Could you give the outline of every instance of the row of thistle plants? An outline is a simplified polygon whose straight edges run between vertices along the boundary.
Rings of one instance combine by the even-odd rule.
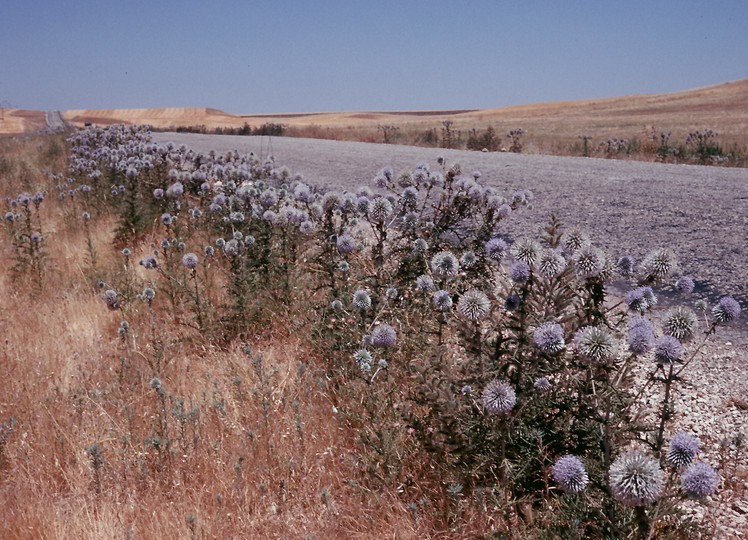
[[[519,502],[537,508],[549,503],[564,509],[558,526],[579,535],[618,537],[633,534],[645,537],[676,510],[675,497],[707,497],[717,488],[718,478],[711,466],[695,460],[696,436],[671,434],[674,392],[687,366],[718,327],[740,316],[740,306],[728,296],[709,312],[700,305],[705,323],[689,307],[674,308],[658,320],[648,316],[656,305],[657,287],[669,286],[678,276],[677,289],[689,293],[694,281],[678,274],[673,253],[657,249],[638,264],[630,257],[611,258],[579,231],[565,229],[553,218],[541,239],[521,238],[512,242],[501,236],[501,222],[533,198],[528,191],[509,192],[484,185],[478,172],[467,174],[440,158],[434,172],[426,164],[399,175],[385,168],[376,176],[374,188],[340,193],[316,189],[274,162],[236,153],[203,155],[169,145],[151,144],[144,129],[116,127],[75,135],[69,187],[91,193],[89,218],[117,211],[127,239],[143,249],[142,234],[152,243],[141,261],[148,286],[139,296],[152,308],[156,291],[205,338],[235,339],[257,327],[259,312],[302,316],[290,324],[310,328],[340,398],[340,409],[359,430],[363,458],[379,481],[395,482],[402,476],[402,455],[416,450],[428,456],[441,476],[460,486],[459,494],[495,493],[503,512],[515,512]],[[642,416],[642,385],[661,387],[662,403],[653,423]],[[606,295],[613,278],[629,279],[630,291],[617,304]],[[113,310],[123,308],[116,299],[133,295],[108,288],[104,299]],[[652,364],[651,375],[641,384],[631,374],[640,365]],[[150,216],[141,230],[133,226],[133,216]],[[664,480],[666,467],[684,469]]]

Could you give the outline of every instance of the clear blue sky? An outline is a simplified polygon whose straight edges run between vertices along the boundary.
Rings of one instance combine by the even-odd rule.
[[[317,111],[487,108],[515,104],[683,90],[748,77],[748,0],[464,0],[460,1],[422,0],[263,0],[0,0],[0,104],[29,109],[118,108],[208,106],[234,113]]]

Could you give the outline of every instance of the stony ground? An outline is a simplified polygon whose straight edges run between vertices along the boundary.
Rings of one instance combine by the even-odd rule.
[[[277,163],[303,175],[306,181],[331,188],[353,190],[360,185],[367,184],[382,167],[391,166],[397,173],[425,162],[434,170],[437,156],[444,156],[450,164],[460,162],[465,173],[480,171],[481,181],[511,193],[518,189],[531,189],[535,196],[533,209],[514,214],[505,230],[509,237],[538,236],[545,217],[553,213],[567,225],[584,228],[596,243],[615,257],[630,253],[639,259],[653,247],[671,247],[679,257],[682,272],[692,275],[697,285],[694,297],[714,301],[725,293],[734,296],[748,312],[748,170],[583,158],[477,152],[304,139],[156,133],[153,137],[160,142],[172,141],[202,152],[236,150],[274,156]],[[672,431],[686,430],[700,437],[703,447],[702,458],[718,468],[722,481],[719,492],[704,505],[686,504],[693,515],[714,525],[718,538],[745,538],[748,523],[748,316],[744,315],[741,322],[719,332],[688,367],[675,398],[677,418]],[[658,388],[645,395],[654,410],[662,398]],[[651,368],[643,364],[638,371],[642,382]]]

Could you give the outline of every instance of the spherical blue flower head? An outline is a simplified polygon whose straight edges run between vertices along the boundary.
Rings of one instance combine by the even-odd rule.
[[[44,198],[44,194],[41,192],[36,192],[33,197],[33,202],[37,205],[41,204],[43,202]]]
[[[733,298],[729,296],[725,296],[719,300],[718,304],[712,309],[712,314],[716,322],[725,323],[739,318],[742,311],[740,304]]]
[[[507,311],[514,311],[518,309],[522,303],[521,297],[515,293],[511,293],[505,298],[504,306]]]
[[[477,262],[477,258],[476,254],[472,251],[467,251],[461,256],[460,260],[460,264],[465,268],[470,268]]]
[[[644,317],[638,315],[631,318],[629,322],[628,333],[628,343],[629,351],[635,354],[646,354],[654,345],[655,338],[653,325],[649,320]]]
[[[262,206],[266,207],[272,207],[278,203],[278,196],[273,188],[269,188],[265,190],[260,194],[259,202]]]
[[[223,247],[224,253],[229,256],[237,256],[240,251],[240,245],[237,240],[232,238],[228,241],[226,241]]]
[[[610,331],[605,326],[589,326],[581,329],[575,334],[575,342],[583,356],[595,363],[604,364],[611,360],[616,350],[616,340]]]
[[[497,215],[500,219],[504,219],[508,218],[511,214],[512,210],[511,206],[505,203],[500,205],[497,211]]]
[[[627,278],[631,277],[634,273],[636,264],[635,265],[635,260],[632,256],[626,255],[618,260],[616,264],[616,270],[622,277]]]
[[[533,386],[538,392],[543,393],[550,391],[552,389],[552,385],[550,381],[547,377],[538,377],[534,382]]]
[[[635,289],[628,292],[624,297],[624,301],[628,306],[630,311],[641,313],[648,310],[651,306],[645,295],[645,291],[643,287]]]
[[[693,292],[695,285],[694,280],[690,276],[684,275],[677,280],[675,284],[676,290],[681,293],[685,294],[689,294]]]
[[[446,312],[450,311],[453,305],[453,301],[449,292],[445,290],[439,290],[433,293],[432,299],[432,303],[435,309],[442,312]]]
[[[6,222],[12,223],[15,219],[15,215],[12,211],[8,211],[7,213],[6,211],[4,218]],[[90,220],[90,216],[89,214],[89,218]],[[84,214],[86,214],[85,211]],[[85,221],[85,216],[84,219]]]
[[[700,449],[700,444],[697,438],[685,432],[680,432],[672,437],[667,455],[667,462],[678,468],[682,468],[691,464],[694,458]]]
[[[653,503],[661,496],[663,489],[663,472],[657,459],[637,448],[633,448],[624,452],[614,461],[609,470],[609,483],[611,491],[614,497],[626,505],[635,507]]]
[[[664,249],[660,248],[654,250],[647,254],[642,262],[642,267],[647,276],[657,280],[663,279],[670,275],[677,268],[677,261],[674,252],[669,249]]]
[[[466,319],[472,321],[479,321],[485,319],[489,314],[491,305],[487,295],[478,289],[471,289],[462,294],[458,302],[457,309],[460,315]]]
[[[574,252],[573,260],[575,269],[578,276],[583,279],[593,278],[599,276],[605,267],[605,255],[602,250],[590,245],[585,245]]]
[[[206,257],[213,257],[215,254],[215,250],[212,246],[208,245],[204,247],[204,253]]]
[[[352,253],[356,250],[357,246],[357,242],[349,233],[344,233],[337,237],[336,245],[339,252],[344,255]]]
[[[363,311],[367,310],[371,307],[372,303],[371,298],[367,291],[361,289],[354,292],[352,303],[354,307],[359,310]]]
[[[396,333],[393,327],[385,323],[381,323],[375,327],[371,333],[371,346],[379,348],[391,348],[396,342]]]
[[[334,191],[330,191],[325,194],[322,199],[322,208],[324,212],[331,212],[337,209],[337,208],[341,208],[344,203],[349,204],[348,200],[342,202],[340,194]]]
[[[368,217],[374,222],[381,223],[387,220],[392,214],[394,210],[391,202],[385,198],[379,197],[370,203]]]
[[[274,212],[270,210],[266,210],[263,214],[262,218],[266,222],[270,224],[275,224],[278,220],[278,215]]]
[[[172,225],[174,220],[173,216],[169,213],[168,212],[162,214],[160,219],[161,219],[162,224],[168,227],[168,226]]]
[[[572,455],[567,455],[558,459],[552,467],[552,475],[555,482],[565,491],[569,493],[581,493],[588,486],[589,479],[584,466],[580,459]]]
[[[541,245],[535,240],[527,238],[523,238],[515,242],[512,246],[510,251],[516,260],[524,262],[531,266],[535,264],[542,250]]]
[[[412,249],[413,253],[425,253],[428,249],[428,243],[423,238],[419,238],[414,240],[412,245]]]
[[[488,413],[496,415],[505,415],[512,411],[516,403],[516,394],[513,388],[507,381],[499,379],[495,379],[486,386],[482,394],[482,399],[484,407]]]
[[[359,196],[356,202],[356,208],[359,214],[363,216],[368,215],[371,202],[369,197],[363,196]]]
[[[663,331],[666,335],[670,335],[683,342],[690,340],[694,336],[695,332],[698,328],[699,320],[695,313],[687,307],[679,306],[668,311],[665,315],[663,322]]]
[[[538,272],[543,276],[547,278],[552,278],[558,276],[566,267],[566,261],[562,255],[557,251],[553,249],[544,249],[539,255],[535,266]]]
[[[147,269],[157,269],[158,265],[157,259],[152,255],[148,255],[139,261],[140,265]]]
[[[412,208],[416,205],[418,197],[418,190],[414,187],[408,187],[403,190],[401,196],[402,202],[404,207],[408,208]]]
[[[714,493],[719,483],[719,477],[712,467],[706,463],[700,462],[696,462],[689,466],[683,474],[681,478],[681,487],[683,491],[689,498],[696,499],[701,499]]]
[[[299,231],[302,235],[307,236],[312,234],[315,230],[315,224],[311,221],[307,220],[302,222],[299,226]]]
[[[370,352],[363,348],[358,350],[354,354],[354,359],[357,363],[362,372],[367,373],[371,371],[372,361],[373,363],[373,358]]]
[[[484,246],[484,250],[488,258],[495,261],[500,261],[505,255],[508,248],[507,244],[503,239],[499,238],[491,238]]]
[[[416,288],[421,292],[425,293],[430,292],[435,290],[434,280],[429,276],[424,274],[420,276],[416,279]]]
[[[564,330],[559,324],[552,322],[545,322],[536,328],[533,337],[533,342],[537,348],[546,353],[551,354],[557,353],[564,349],[565,345],[564,338]]]
[[[584,232],[578,229],[571,229],[563,233],[560,239],[560,244],[565,253],[572,254],[586,246],[590,245],[591,241],[588,235]]]
[[[654,352],[655,362],[659,364],[672,364],[681,360],[684,350],[680,342],[675,337],[665,335],[658,338],[655,342]]]
[[[341,311],[343,308],[343,304],[341,300],[337,299],[334,299],[331,304],[331,308],[335,311]]]
[[[182,259],[182,263],[185,268],[189,270],[194,270],[198,267],[199,261],[198,256],[194,253],[186,253]]]
[[[459,270],[459,263],[454,254],[448,251],[442,251],[433,256],[431,262],[431,267],[433,274],[439,278],[447,278],[456,276]]]
[[[312,194],[311,190],[307,184],[300,183],[296,185],[293,191],[293,195],[295,200],[303,203],[308,203],[312,202]]]
[[[127,258],[128,256],[129,258],[132,254],[132,251],[128,248],[124,248],[121,252],[122,255]]]
[[[41,243],[41,242],[43,238],[41,234],[37,232],[33,232],[35,233],[32,233],[30,238],[32,243],[37,244]]]
[[[169,198],[173,199],[181,197],[184,193],[184,185],[180,182],[175,182],[168,187],[165,194]]]
[[[107,306],[111,310],[116,310],[120,307],[119,303],[118,294],[113,289],[108,289],[102,294],[102,298]]]
[[[528,281],[530,277],[531,271],[530,266],[526,262],[522,261],[518,261],[513,263],[510,269],[510,276],[513,281],[517,283],[524,283]]]

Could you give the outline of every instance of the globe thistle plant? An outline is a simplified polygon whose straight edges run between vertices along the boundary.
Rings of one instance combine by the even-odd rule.
[[[446,312],[450,311],[453,305],[453,301],[448,291],[443,290],[439,290],[433,293],[432,299],[432,303],[435,309],[441,312]]]
[[[663,332],[667,335],[672,336],[682,342],[690,340],[693,336],[698,327],[698,318],[694,312],[688,308],[681,306],[668,311],[665,315],[663,323]]]
[[[352,253],[356,250],[357,246],[357,242],[355,240],[350,234],[344,233],[337,237],[336,244],[337,248],[340,253],[344,255]]]
[[[666,335],[667,336],[662,336],[655,341],[654,352],[655,362],[662,365],[665,364],[672,364],[681,360],[684,350],[679,340],[674,337]]]
[[[666,249],[660,248],[652,251],[646,255],[642,262],[641,266],[646,275],[650,278],[656,280],[661,280],[667,278],[670,274],[674,272],[677,266],[677,261],[675,255],[671,249]]]
[[[636,264],[635,263],[635,259],[628,255],[626,255],[620,258],[619,258],[616,264],[616,270],[622,277],[627,278],[631,277],[634,273]]]
[[[589,245],[591,241],[588,235],[584,232],[578,229],[572,229],[563,233],[560,239],[560,243],[565,253],[572,254],[583,247]]]
[[[675,287],[677,291],[684,294],[688,294],[692,293],[695,287],[694,280],[690,276],[684,275],[679,278],[675,283]]]
[[[546,377],[538,377],[534,382],[533,386],[538,392],[543,393],[550,391],[552,387],[550,380]]]
[[[388,219],[392,214],[394,210],[390,201],[382,197],[378,197],[371,202],[368,211],[369,218],[374,222],[381,223]]]
[[[712,310],[712,314],[716,322],[720,323],[724,323],[732,321],[740,317],[742,309],[739,303],[733,298],[729,296],[726,296],[721,298],[716,306]]]
[[[526,262],[518,261],[513,263],[510,269],[510,276],[512,280],[516,283],[524,283],[528,281],[530,277],[531,271],[530,266]]]
[[[182,263],[185,268],[189,270],[194,270],[198,267],[199,261],[198,256],[194,253],[186,253],[182,259]]]
[[[557,251],[553,249],[545,249],[539,254],[536,264],[537,271],[543,276],[547,278],[552,278],[557,276],[566,268],[566,261],[562,255]]]
[[[431,292],[435,290],[435,286],[433,280],[430,276],[424,274],[420,276],[416,279],[416,287],[420,292],[424,293]]]
[[[396,333],[394,328],[388,324],[382,323],[375,327],[371,333],[370,340],[372,346],[385,349],[390,348],[396,343]]]
[[[702,462],[697,462],[690,465],[681,476],[681,487],[686,496],[693,499],[700,499],[710,495],[715,492],[719,482],[719,477],[714,469],[706,463]]]
[[[583,279],[593,278],[599,276],[605,267],[605,255],[600,249],[590,245],[584,245],[574,252],[573,258],[574,268],[578,276]]]
[[[456,276],[459,270],[459,263],[454,254],[448,251],[442,251],[433,256],[431,262],[431,268],[434,275],[442,279]]]
[[[582,355],[594,363],[601,364],[608,363],[614,355],[616,348],[616,340],[610,331],[605,326],[589,326],[583,328],[576,333],[575,338],[575,342]]]
[[[567,455],[558,459],[554,464],[552,468],[552,475],[555,482],[566,492],[574,494],[582,492],[588,485],[589,479],[583,463],[578,457],[571,455]]]
[[[485,243],[484,248],[486,255],[489,259],[497,262],[501,260],[505,255],[508,248],[507,244],[503,239],[499,238],[493,238]]]
[[[533,342],[536,347],[547,354],[554,354],[559,352],[564,349],[565,345],[563,328],[559,324],[552,322],[546,322],[537,327],[533,336]]]
[[[632,448],[625,451],[615,459],[609,470],[609,484],[613,496],[627,506],[641,506],[655,502],[661,496],[663,489],[663,472],[657,459],[637,448]]]
[[[361,311],[365,311],[371,308],[372,302],[371,298],[368,292],[361,289],[354,292],[352,304],[355,308]]]
[[[489,313],[491,304],[486,294],[479,290],[475,289],[470,289],[463,294],[458,301],[457,309],[460,315],[466,319],[472,321],[478,321],[484,319]]]
[[[655,337],[652,323],[644,317],[638,315],[633,317],[629,322],[628,333],[628,348],[631,353],[640,355],[645,354],[654,346]]]
[[[530,266],[534,265],[542,250],[542,248],[538,242],[532,239],[527,238],[523,238],[514,243],[511,248],[510,251],[516,260],[524,262]]]
[[[513,388],[506,380],[496,379],[489,383],[485,388],[482,395],[483,406],[488,413],[496,415],[505,415],[512,411],[516,403],[516,394]]]
[[[681,468],[690,465],[700,449],[700,444],[697,438],[685,432],[680,432],[672,437],[666,459],[668,463],[677,468]]]

